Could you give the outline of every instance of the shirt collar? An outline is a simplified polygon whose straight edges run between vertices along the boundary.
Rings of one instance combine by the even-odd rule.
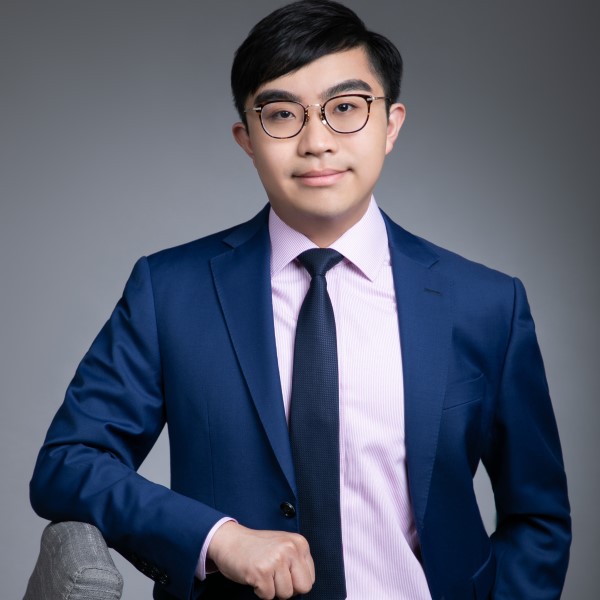
[[[373,196],[364,216],[329,247],[339,252],[365,275],[371,281],[375,280],[381,267],[389,257],[387,231],[383,218]],[[317,247],[311,240],[282,221],[271,208],[269,215],[269,232],[271,243],[271,277],[275,276],[301,253],[306,250]]]

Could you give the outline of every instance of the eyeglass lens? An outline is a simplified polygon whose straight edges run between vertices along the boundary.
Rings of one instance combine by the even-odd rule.
[[[349,95],[332,98],[324,104],[325,119],[331,128],[340,133],[351,133],[359,130],[366,124],[369,114],[369,105],[366,97]],[[266,133],[274,137],[284,138],[297,135],[303,127],[305,114],[305,106],[292,101],[274,101],[265,104],[262,108],[260,115],[263,127]]]

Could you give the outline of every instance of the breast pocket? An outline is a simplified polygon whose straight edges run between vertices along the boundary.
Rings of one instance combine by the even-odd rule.
[[[447,411],[463,405],[482,400],[485,389],[485,379],[482,373],[477,377],[472,379],[451,384],[447,388],[444,400],[444,410]]]
[[[482,374],[476,378],[451,384],[446,391],[440,431],[438,458],[447,468],[452,470],[464,466],[474,473],[480,458],[482,443],[482,419],[486,380]]]

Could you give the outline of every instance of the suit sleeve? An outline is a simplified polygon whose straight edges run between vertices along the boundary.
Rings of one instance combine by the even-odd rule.
[[[162,391],[161,364],[151,281],[147,259],[141,259],[136,265],[116,308],[80,364],[64,400],[50,427],[36,464],[30,488],[32,506],[40,516],[54,521],[77,520],[92,523],[98,527],[110,545],[176,597],[190,598],[194,583],[194,573],[204,540],[215,523],[225,515],[205,505],[145,479],[136,472],[165,425],[165,409]]]
[[[484,459],[493,486],[497,511],[497,528],[492,537],[498,565],[494,595],[494,600],[506,600],[520,598],[547,600],[560,598],[568,562],[571,533],[570,513],[565,474],[557,428],[551,404],[542,360],[524,288],[519,280],[515,280],[515,295],[510,337],[499,386],[493,430]]]

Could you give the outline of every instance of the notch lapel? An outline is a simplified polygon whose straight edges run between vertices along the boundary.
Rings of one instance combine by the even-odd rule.
[[[437,255],[419,239],[406,232],[386,217],[398,311],[404,381],[405,434],[408,475],[412,503],[418,530],[422,529],[435,459],[448,369],[452,330],[451,305],[451,284],[431,268],[438,260]]]
[[[268,206],[252,220],[237,229],[224,240],[232,249],[213,258],[211,264],[214,281],[226,324],[242,371],[263,427],[282,470],[287,479],[291,489],[295,491],[292,459],[287,426],[283,404],[277,359],[273,317],[270,269],[270,242],[267,223]]]

